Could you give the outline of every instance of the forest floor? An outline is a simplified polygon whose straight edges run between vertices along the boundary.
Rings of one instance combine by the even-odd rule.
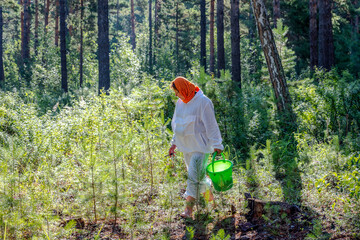
[[[305,212],[294,215],[289,219],[290,223],[285,223],[279,219],[277,223],[267,223],[263,220],[252,221],[248,221],[244,213],[237,213],[221,217],[215,223],[207,224],[211,217],[203,214],[196,219],[182,219],[178,213],[174,222],[170,223],[166,221],[162,222],[158,222],[154,225],[153,232],[154,235],[161,231],[169,237],[161,239],[230,239],[253,240],[292,239],[331,239],[329,240],[341,239],[345,240],[360,239],[350,234],[344,233],[335,233],[332,222],[322,228],[322,236],[306,237],[311,233],[313,228],[311,222],[317,217]],[[149,236],[148,233],[143,234],[139,233],[134,236],[124,232],[118,223],[114,229],[114,222],[108,222],[100,221],[96,224],[89,222],[84,226],[83,231],[73,234],[71,239],[149,239],[160,239]],[[211,238],[215,232],[223,228],[227,238],[224,238],[219,233],[217,238]],[[194,232],[188,230],[190,226]]]
[[[77,220],[76,231],[72,234],[70,239],[145,239],[211,239],[215,240],[230,239],[252,240],[309,239],[326,239],[333,240],[337,239],[350,240],[360,239],[359,236],[348,232],[347,229],[335,227],[335,222],[327,217],[326,210],[320,208],[318,209],[301,206],[291,205],[296,207],[297,211],[284,210],[280,209],[276,210],[275,207],[264,208],[262,217],[256,218],[251,216],[247,201],[244,196],[239,196],[237,203],[223,205],[218,202],[218,207],[210,209],[208,205],[199,207],[200,211],[195,213],[193,219],[184,219],[180,217],[181,207],[170,210],[159,210],[155,207],[156,201],[145,194],[145,196],[141,201],[137,201],[133,203],[137,217],[133,220],[118,218],[116,226],[113,220],[99,219],[96,224],[91,221]],[[145,222],[151,222],[150,226]],[[287,205],[291,206],[286,203],[280,203]]]

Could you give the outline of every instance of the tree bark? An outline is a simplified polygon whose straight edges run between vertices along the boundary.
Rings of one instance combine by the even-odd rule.
[[[240,52],[240,38],[239,17],[239,0],[231,0],[231,46],[232,68],[232,80],[237,83],[240,89],[241,87],[241,73]]]
[[[225,59],[224,40],[224,0],[217,0],[217,44],[218,64],[218,69],[217,76],[220,77],[221,71],[225,70]]]
[[[210,0],[210,73],[212,76],[215,72],[215,63],[214,46],[214,14],[214,4],[215,0]]]
[[[249,15],[249,19],[248,17],[249,24],[248,29],[249,27],[249,42],[251,46],[254,40],[256,29],[255,20],[253,14],[252,8],[252,4],[250,1],[249,8],[250,6]]]
[[[160,25],[159,14],[161,8],[161,4],[160,0],[155,0],[155,24],[154,28],[155,34],[154,43],[154,47],[155,49],[153,59],[154,65],[156,65],[156,57],[159,47],[159,43],[160,39],[159,32]]]
[[[35,28],[34,45],[34,51],[36,56],[37,54],[37,49],[39,44],[38,41],[38,35],[39,19],[39,13],[38,4],[38,0],[35,0]]]
[[[318,0],[319,18],[319,26],[318,49],[318,66],[329,71],[334,64],[334,46],[333,39],[332,24],[331,20],[332,18],[331,14],[332,6],[332,0]]]
[[[22,46],[22,52],[23,62],[25,63],[29,61],[30,55],[30,25],[31,21],[30,6],[30,0],[24,0],[24,10],[23,29],[23,34],[22,41],[23,39]]]
[[[70,18],[68,17],[73,14],[73,8],[71,6],[67,6],[66,11],[66,18]],[[70,24],[67,30],[68,31],[68,35],[71,37],[73,36],[73,25]],[[71,42],[71,38],[70,39]]]
[[[249,49],[251,49],[251,52],[249,62],[250,62],[249,69],[249,73],[252,79],[258,82],[259,79],[253,74],[257,73],[260,66],[258,56],[259,52],[257,47],[256,44],[255,33],[256,35],[256,22],[253,15],[252,4],[250,0],[249,9],[250,7],[249,12],[248,20],[249,24],[248,25],[249,33],[248,37],[249,41]]]
[[[309,28],[310,48],[310,67],[313,71],[318,62],[318,38],[317,19],[317,0],[309,0],[309,11],[310,19]]]
[[[136,42],[135,27],[135,23],[134,6],[134,0],[131,0],[131,37],[130,35],[131,39],[131,42],[133,50],[135,50],[136,46]]]
[[[267,64],[271,82],[274,90],[276,100],[277,108],[280,113],[284,113],[288,111],[292,112],[290,95],[288,90],[286,81],[282,65],[276,46],[268,17],[266,13],[265,5],[263,0],[252,0],[253,10],[257,25],[258,29],[259,36],[262,46],[264,54]]]
[[[177,72],[177,74],[180,74],[180,70],[179,53],[179,5],[178,0],[176,2],[176,14],[175,19],[176,35],[176,47],[175,45],[176,52]]]
[[[153,64],[156,65],[156,59],[159,46],[159,23],[160,25],[159,18],[160,4],[160,0],[155,0],[155,14],[154,19],[155,17],[154,28],[154,47],[153,60]]]
[[[273,0],[273,19],[275,29],[277,26],[277,18],[278,20],[281,16],[280,7],[280,0]]]
[[[55,11],[55,46],[58,46],[59,38],[59,0],[55,0],[56,4]]]
[[[201,17],[200,21],[201,31],[200,35],[201,39],[201,43],[200,60],[200,66],[202,66],[206,72],[206,0],[201,0],[200,3],[200,9]]]
[[[121,28],[118,27],[120,26],[119,19],[119,0],[117,0],[116,9],[116,29],[117,31]],[[133,0],[130,1],[132,2]]]
[[[20,15],[22,16],[20,16],[21,22],[21,56],[23,57],[22,49],[24,38],[24,0],[20,0],[20,5],[21,11]]]
[[[148,54],[149,60],[149,70],[151,74],[153,71],[153,64],[152,41],[152,0],[148,0],[149,2],[149,20],[148,18],[149,24],[149,56]]]
[[[44,10],[45,8],[44,15],[44,32],[47,33],[47,28],[49,21],[49,16],[50,4],[50,0],[44,0]]]
[[[79,71],[80,73],[80,87],[84,86],[83,85],[83,26],[84,12],[84,8],[83,1],[85,0],[80,0],[81,9],[80,10],[80,16],[81,20],[80,25],[80,57],[79,55],[80,61]]]
[[[359,34],[359,16],[357,13],[354,17],[354,32],[358,34]],[[354,0],[353,3],[354,8],[359,8],[358,1],[359,0]]]
[[[99,71],[99,94],[101,94],[101,91],[105,91],[107,95],[110,87],[110,79],[109,56],[110,51],[109,42],[109,30],[108,7],[108,0],[98,0],[98,49]]]
[[[3,57],[3,21],[2,6],[0,6],[0,87],[4,86],[5,80],[4,72]]]
[[[67,4],[66,0],[59,0],[60,8],[60,42],[61,62],[61,85],[62,89],[64,92],[68,92],[67,72],[66,50],[66,4]]]

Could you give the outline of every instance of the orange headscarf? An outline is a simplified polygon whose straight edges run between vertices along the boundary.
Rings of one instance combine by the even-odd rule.
[[[194,96],[195,95],[195,91],[197,92],[200,90],[198,86],[195,85],[183,77],[176,77],[175,80],[172,81],[172,84],[174,84],[176,89],[186,98],[182,101],[185,103],[188,103]]]

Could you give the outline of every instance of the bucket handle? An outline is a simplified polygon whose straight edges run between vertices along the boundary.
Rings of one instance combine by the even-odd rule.
[[[212,170],[214,173],[214,160],[217,154],[217,153],[215,150],[212,160]],[[225,159],[224,155],[222,152],[221,154],[223,158],[224,161]]]

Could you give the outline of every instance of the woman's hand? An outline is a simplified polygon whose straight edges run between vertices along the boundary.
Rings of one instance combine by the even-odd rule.
[[[216,151],[218,155],[222,153],[222,150],[220,149],[215,148],[214,151],[215,153]]]
[[[176,145],[173,144],[170,148],[169,150],[169,154],[170,158],[173,154],[175,154]]]

